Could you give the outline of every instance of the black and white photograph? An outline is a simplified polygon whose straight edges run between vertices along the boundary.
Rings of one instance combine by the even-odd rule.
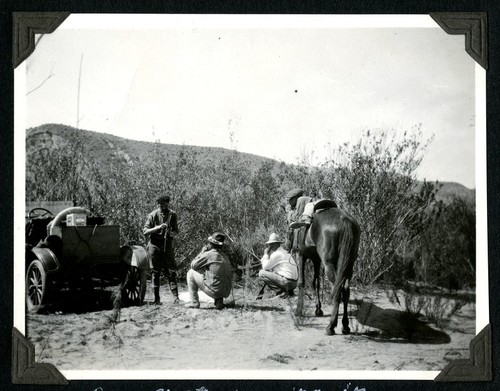
[[[67,380],[106,379],[354,379],[433,380],[451,363],[471,357],[471,341],[489,325],[488,246],[486,187],[486,70],[466,51],[464,35],[447,33],[430,15],[266,15],[70,14],[52,32],[34,34],[34,51],[15,68],[14,135],[14,326],[33,345],[35,362],[52,364]]]

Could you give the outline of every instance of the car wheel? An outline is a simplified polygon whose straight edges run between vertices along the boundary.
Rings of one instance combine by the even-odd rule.
[[[42,264],[39,260],[33,260],[29,266],[26,275],[26,303],[28,312],[38,312],[42,307],[47,294],[47,276]]]
[[[129,305],[139,305],[143,302],[145,295],[147,279],[145,270],[141,270],[136,267],[131,266],[129,270],[127,276],[125,285],[123,289],[122,295],[124,304]]]

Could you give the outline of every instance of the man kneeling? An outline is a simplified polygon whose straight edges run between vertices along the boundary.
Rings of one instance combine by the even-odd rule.
[[[232,286],[232,274],[231,265],[226,255],[221,251],[224,244],[225,236],[224,234],[216,232],[208,238],[208,243],[191,263],[191,268],[187,274],[187,283],[191,302],[185,305],[188,308],[200,308],[198,292],[199,289],[215,300],[215,307],[220,310],[224,307],[223,299],[229,296]]]
[[[288,296],[293,296],[293,291],[297,285],[298,273],[298,268],[291,254],[281,247],[282,242],[277,234],[272,233],[266,243],[266,248],[263,257],[261,258],[262,268],[259,273],[259,277],[264,284],[256,299],[262,299],[265,287],[268,286],[277,292],[277,296],[285,297]]]

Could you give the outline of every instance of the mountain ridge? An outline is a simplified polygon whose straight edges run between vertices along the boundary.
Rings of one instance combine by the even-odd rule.
[[[129,139],[107,133],[103,133],[90,130],[78,129],[66,125],[52,124],[46,124],[36,127],[27,129],[26,143],[27,153],[37,143],[50,147],[54,145],[69,143],[78,139],[85,139],[87,142],[84,148],[91,156],[96,155],[102,156],[101,152],[107,151],[108,153],[117,158],[122,158],[127,161],[135,159],[143,159],[156,148],[158,147],[167,152],[169,156],[175,157],[181,149],[194,150],[199,155],[197,159],[206,160],[211,160],[214,154],[226,157],[236,153],[247,163],[253,163],[250,168],[256,168],[264,161],[282,164],[274,159],[264,157],[248,153],[230,150],[220,147],[215,147],[197,146],[185,144],[172,144],[144,141]]]
[[[102,133],[90,130],[78,129],[66,125],[54,124],[46,124],[26,129],[26,158],[43,148],[48,148],[70,146],[82,141],[83,151],[104,166],[113,161],[124,164],[131,164],[145,160],[156,148],[160,148],[163,154],[174,160],[182,149],[194,152],[197,160],[200,164],[215,165],[221,160],[236,153],[244,165],[253,171],[258,169],[264,161],[272,164],[277,174],[283,167],[292,165],[269,158],[219,147],[212,147],[172,144],[134,140],[106,133]],[[440,185],[436,195],[437,200],[448,200],[455,196],[464,198],[470,202],[475,202],[475,189],[470,189],[458,182],[436,182]]]

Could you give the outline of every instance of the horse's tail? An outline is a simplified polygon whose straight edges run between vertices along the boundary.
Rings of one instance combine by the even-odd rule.
[[[332,289],[332,298],[334,305],[334,313],[337,313],[342,290],[346,282],[352,277],[353,267],[357,251],[357,226],[345,216],[340,218],[340,221],[338,235],[338,255],[335,274],[336,274]]]
[[[349,219],[343,218],[341,220],[341,224],[339,232],[339,254],[337,268],[337,275],[340,276],[343,281],[352,277],[354,263],[356,259],[358,250],[359,236],[358,228]]]

